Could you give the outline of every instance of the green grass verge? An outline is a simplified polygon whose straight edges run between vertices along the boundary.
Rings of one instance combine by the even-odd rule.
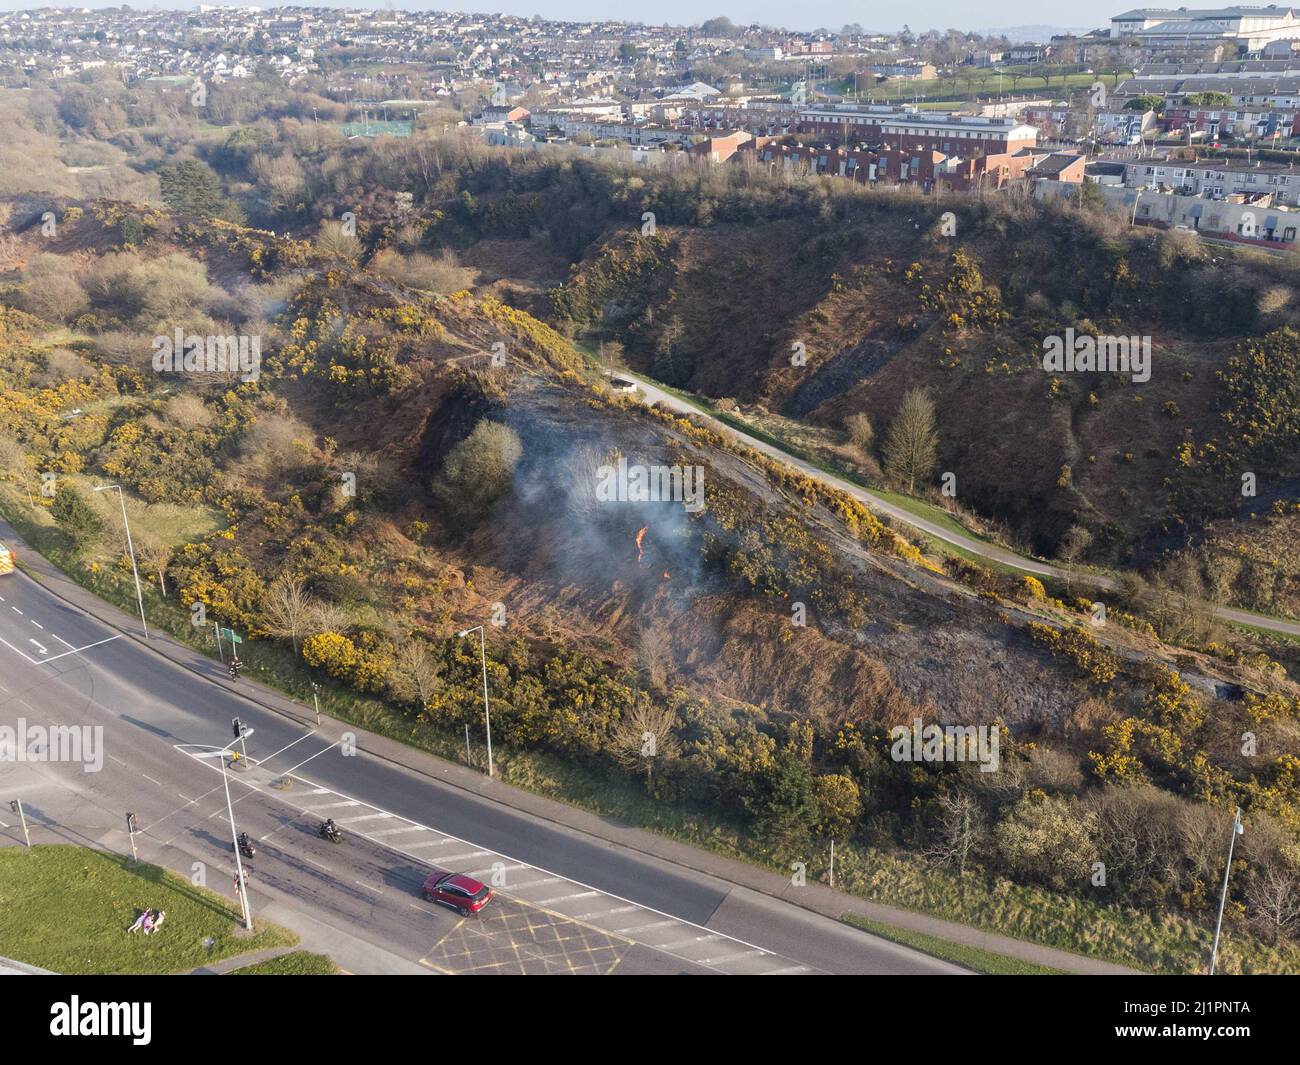
[[[328,956],[304,951],[294,951],[260,963],[231,971],[228,975],[318,976],[340,975],[340,969]]]
[[[1067,975],[1066,970],[1047,967],[979,948],[956,943],[930,934],[907,930],[884,924],[856,914],[843,914],[842,919],[845,923],[877,936],[982,974],[997,975]]]
[[[29,849],[14,846],[0,849],[0,954],[62,974],[179,974],[237,954],[297,944],[297,937],[285,928],[261,922],[253,936],[243,932],[234,903],[165,869],[121,856],[70,845],[42,845]],[[167,912],[163,926],[153,935],[126,932],[144,907]]]

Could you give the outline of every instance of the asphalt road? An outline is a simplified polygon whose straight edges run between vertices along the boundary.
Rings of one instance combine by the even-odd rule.
[[[920,517],[865,490],[851,482],[831,474],[776,447],[742,432],[637,375],[619,368],[617,375],[636,382],[640,400],[651,405],[659,403],[674,411],[702,418],[713,428],[748,447],[801,472],[811,478],[843,491],[873,510],[949,544],[986,559],[1032,574],[1087,583],[1109,590],[1118,586],[1115,580],[1103,575],[1087,572],[1070,571],[1058,566],[1026,557],[1004,548],[960,534]],[[1227,607],[1215,607],[1212,613],[1224,620],[1276,632],[1300,636],[1300,623]]]
[[[219,750],[232,742],[231,720],[237,716],[252,730],[243,767],[226,772],[237,827],[258,841],[250,897],[255,912],[295,910],[374,947],[373,971],[577,973],[949,973],[961,970],[778,900],[601,840],[349,748],[345,728],[331,721],[314,731],[217,686],[64,602],[23,573],[0,577],[0,724],[102,727],[102,769],[91,773],[78,761],[43,761],[40,748],[26,761],[0,766],[0,836],[18,838],[7,800],[23,798],[31,825],[57,831],[58,838],[98,845],[121,831],[127,810],[137,814],[142,859],[182,858],[214,889],[233,898],[233,851]],[[466,919],[422,900],[418,888],[433,869],[470,873],[494,885],[498,896],[479,917]],[[333,817],[346,834],[343,845],[329,844],[315,833],[324,817]]]

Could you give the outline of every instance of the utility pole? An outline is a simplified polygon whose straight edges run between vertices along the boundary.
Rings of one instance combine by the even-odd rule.
[[[31,847],[30,837],[21,800],[13,800],[10,804],[11,809],[19,815],[26,846],[29,850]]]
[[[126,817],[128,832],[132,853],[132,858],[133,862],[138,862],[138,855],[134,837],[138,827],[138,823],[135,814],[128,812]]]
[[[321,718],[318,699],[319,684],[312,680],[311,685],[314,708],[315,708],[316,724],[319,727],[321,723]]]
[[[1217,955],[1219,946],[1222,922],[1228,888],[1233,852],[1236,836],[1244,833],[1244,828],[1241,821],[1241,810],[1239,806],[1235,810],[1233,829],[1230,839],[1230,843],[1215,931],[1209,974],[1214,975],[1217,963]]]

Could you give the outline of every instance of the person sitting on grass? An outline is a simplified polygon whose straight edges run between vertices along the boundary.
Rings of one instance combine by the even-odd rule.
[[[159,930],[166,918],[166,911],[159,911],[149,927],[145,927],[145,934],[148,935]]]
[[[133,933],[143,928],[147,929],[152,923],[152,910],[147,908],[139,913],[134,923],[129,927],[128,932]]]

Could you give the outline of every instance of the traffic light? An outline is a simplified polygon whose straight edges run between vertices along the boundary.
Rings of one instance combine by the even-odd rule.
[[[234,738],[240,738],[242,734],[242,729],[243,727],[240,718],[236,717],[232,720],[232,727]]]

